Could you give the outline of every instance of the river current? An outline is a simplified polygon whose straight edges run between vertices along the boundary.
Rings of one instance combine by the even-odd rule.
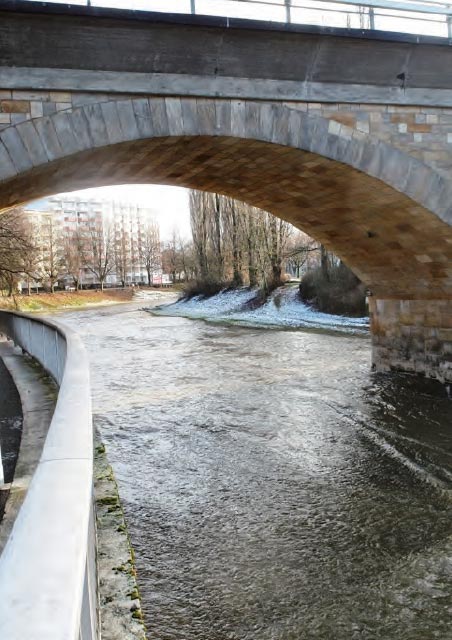
[[[152,316],[134,303],[61,314],[59,319],[81,334],[90,355],[95,423],[99,426],[119,485],[137,563],[138,578],[150,640],[409,640],[452,639],[452,405],[443,386],[404,375],[378,375],[370,372],[370,338],[321,332],[250,328],[213,324],[176,317]]]

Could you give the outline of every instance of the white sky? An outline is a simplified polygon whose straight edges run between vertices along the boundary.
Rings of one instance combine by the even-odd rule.
[[[188,190],[182,188],[166,186],[136,184],[138,185],[123,185],[94,188],[71,192],[71,195],[117,201],[132,202],[152,209],[152,214],[160,226],[161,239],[165,241],[170,239],[174,228],[184,237],[190,237],[189,207],[188,200]],[[43,199],[27,205],[30,209],[45,209],[47,200]]]
[[[358,7],[337,2],[329,3],[325,0],[292,0],[292,22],[297,23],[337,27],[368,28],[365,21],[362,25],[357,12]],[[246,2],[230,0],[195,0],[196,13],[203,15],[214,15],[285,22],[285,0],[247,0]],[[447,37],[447,28],[444,16],[395,10],[388,8],[376,8],[375,13],[375,29],[404,32],[425,35],[435,35]],[[178,13],[190,13],[190,0],[91,0],[92,6]],[[397,0],[399,4],[448,6],[446,2],[439,0]],[[88,0],[71,0],[72,5],[86,5]],[[61,0],[46,0],[50,3],[62,3]],[[365,5],[372,4],[372,0],[362,0]]]

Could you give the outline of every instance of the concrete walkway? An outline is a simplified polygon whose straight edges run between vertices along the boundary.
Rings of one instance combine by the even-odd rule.
[[[11,342],[0,342],[0,421],[2,415],[1,411],[13,406],[22,420],[22,434],[17,462],[13,468],[8,489],[5,493],[7,498],[4,510],[3,519],[0,524],[0,554],[8,538],[17,514],[26,494],[32,476],[36,468],[53,414],[57,393],[56,387],[48,377],[44,375],[41,368],[29,358],[23,355],[19,349],[13,347]]]

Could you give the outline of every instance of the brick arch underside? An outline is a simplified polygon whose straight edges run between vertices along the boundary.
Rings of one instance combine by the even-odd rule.
[[[368,286],[376,297],[402,299],[450,299],[452,295],[452,227],[416,202],[379,180],[340,162],[300,149],[259,140],[217,135],[179,136],[172,135],[124,142],[90,149],[39,165],[0,183],[0,210],[54,193],[97,186],[131,183],[147,183],[164,184],[222,193],[268,211],[290,222],[324,244],[342,258]]]

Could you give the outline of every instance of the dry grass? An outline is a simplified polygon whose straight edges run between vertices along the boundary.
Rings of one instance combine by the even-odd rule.
[[[14,310],[24,312],[55,311],[59,309],[82,307],[89,305],[123,302],[131,300],[133,295],[133,290],[127,289],[125,290],[105,291],[103,292],[91,290],[87,291],[44,293],[28,295],[18,295],[11,297],[0,297],[0,309]]]

